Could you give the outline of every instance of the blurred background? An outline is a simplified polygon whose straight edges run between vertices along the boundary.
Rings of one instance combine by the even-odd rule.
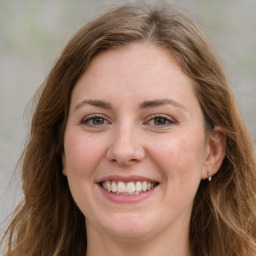
[[[135,2],[133,1],[89,0],[77,0],[73,1],[63,0],[21,0],[0,0],[0,129],[0,224],[4,220],[21,198],[21,190],[19,168],[14,172],[19,157],[25,144],[26,135],[28,134],[32,108],[28,103],[51,69],[62,49],[73,34],[85,23],[101,14],[112,6],[124,2]],[[240,107],[242,113],[255,142],[256,134],[256,33],[256,0],[250,0],[176,0],[164,2],[173,3],[187,10],[206,33],[221,60]],[[6,224],[2,224],[0,228],[0,237]],[[144,1],[148,3],[157,1]]]

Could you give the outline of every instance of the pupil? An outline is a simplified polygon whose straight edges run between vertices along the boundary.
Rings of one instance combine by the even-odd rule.
[[[155,120],[155,124],[158,125],[162,125],[166,124],[166,120],[163,118],[156,118]]]
[[[95,118],[93,121],[93,123],[97,125],[98,124],[103,124],[104,122],[103,118]]]

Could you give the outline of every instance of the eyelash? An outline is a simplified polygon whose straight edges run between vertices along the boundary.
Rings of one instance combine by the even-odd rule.
[[[157,115],[150,116],[144,124],[147,125],[151,126],[149,127],[161,128],[165,128],[175,124],[176,123],[175,120],[174,120],[168,116],[163,114],[155,114]],[[105,116],[97,114],[93,114],[95,115],[90,115],[84,118],[81,122],[81,124],[86,126],[89,127],[95,127],[99,128],[106,125],[110,124],[110,123],[106,118]],[[157,118],[159,122],[160,120],[164,122],[165,123],[162,123],[156,124],[157,120]],[[104,123],[92,123],[95,121],[97,122],[97,120],[102,122]]]
[[[81,124],[84,125],[91,127],[102,126],[108,124],[109,124],[109,123],[105,117],[101,115],[97,114],[92,115],[88,116],[81,121]],[[96,120],[99,119],[103,120],[104,123],[102,124],[93,124],[92,122]]]
[[[174,124],[175,124],[175,123],[174,119],[173,119],[166,115],[162,114],[157,114],[152,116],[151,116],[146,123],[147,124],[149,124],[151,120],[152,122],[153,120],[154,124],[150,124],[150,126],[156,126],[160,128],[162,128],[170,126]],[[155,123],[157,119],[161,119],[162,120],[166,122],[163,124],[157,124]]]

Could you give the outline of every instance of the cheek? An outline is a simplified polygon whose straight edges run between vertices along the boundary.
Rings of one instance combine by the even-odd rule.
[[[90,215],[90,205],[93,205],[94,201],[92,196],[92,192],[94,188],[96,172],[97,167],[102,159],[103,151],[102,140],[101,142],[82,136],[82,133],[73,133],[72,136],[70,134],[66,134],[65,139],[65,155],[67,175],[70,190],[74,200],[81,211],[85,216]]]
[[[83,136],[76,135],[78,136],[66,136],[65,141],[65,148],[66,168],[70,175],[76,175],[81,177],[91,175],[95,170],[100,160],[104,154],[103,144],[97,140],[92,140]]]
[[[196,138],[192,136],[177,133],[167,138],[162,138],[161,140],[157,140],[151,150],[155,161],[166,176],[172,176],[173,180],[183,177],[183,178],[191,176],[192,174],[200,177],[203,162],[204,150],[204,143],[202,138]]]

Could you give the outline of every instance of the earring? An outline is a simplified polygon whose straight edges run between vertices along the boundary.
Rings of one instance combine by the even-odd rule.
[[[212,179],[212,176],[210,172],[207,172],[208,178],[209,183]]]

